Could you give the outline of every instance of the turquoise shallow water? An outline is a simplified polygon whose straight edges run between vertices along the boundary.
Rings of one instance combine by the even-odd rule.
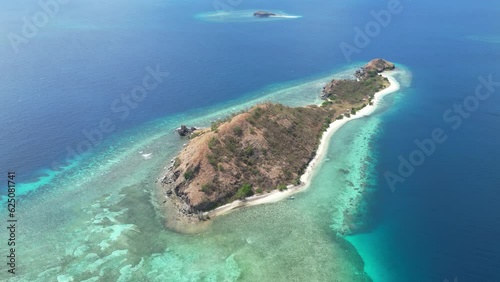
[[[60,171],[48,171],[46,176],[33,183],[24,184],[20,190],[27,193],[19,213],[23,233],[18,242],[23,246],[18,255],[23,261],[18,270],[21,274],[12,281],[45,281],[58,279],[62,281],[93,281],[97,279],[125,281],[279,281],[326,281],[369,281],[363,270],[363,261],[354,248],[344,240],[343,233],[363,228],[362,216],[364,201],[359,197],[369,193],[372,186],[370,175],[373,159],[370,155],[370,140],[380,124],[376,115],[351,122],[335,135],[324,163],[318,171],[309,190],[298,195],[296,201],[287,201],[244,209],[216,219],[207,231],[196,235],[182,235],[165,230],[154,206],[153,193],[156,179],[161,175],[164,167],[182,146],[183,142],[172,130],[181,123],[208,126],[211,121],[263,101],[276,101],[295,106],[320,102],[318,96],[323,85],[333,77],[348,77],[359,63],[334,72],[303,80],[273,85],[222,105],[200,111],[174,116],[148,123],[140,129],[109,140],[100,152],[84,155]]]
[[[380,202],[379,195],[381,189],[385,189],[384,183],[379,183],[376,167],[380,152],[373,145],[377,140],[376,138],[382,134],[383,121],[381,113],[389,111],[410,95],[407,90],[411,86],[412,76],[410,70],[406,69],[396,77],[402,88],[394,95],[390,95],[385,97],[381,106],[375,114],[359,124],[353,122],[345,126],[344,130],[352,132],[342,134],[332,140],[331,148],[344,148],[352,143],[353,151],[362,151],[358,153],[351,153],[352,157],[345,162],[351,164],[364,163],[363,169],[357,171],[354,175],[360,178],[361,183],[367,187],[355,208],[349,211],[348,219],[354,228],[354,232],[343,237],[354,246],[364,262],[364,270],[373,281],[400,281],[402,277],[412,277],[412,270],[401,267],[394,267],[402,257],[398,257],[400,254],[397,246],[387,241],[388,226],[379,221],[380,217]],[[415,251],[412,255],[415,262],[414,267],[422,260],[419,253]]]
[[[58,167],[53,170],[46,169],[39,171],[40,177],[35,181],[27,183],[20,183],[17,190],[17,195],[25,195],[42,187],[49,188],[56,181],[58,176],[71,177],[78,180],[78,182],[86,181],[87,177],[79,178],[82,170],[94,169],[103,172],[118,164],[127,155],[140,153],[140,155],[150,153],[149,147],[151,142],[161,138],[171,155],[182,145],[181,141],[169,132],[176,128],[182,123],[187,123],[201,127],[210,127],[210,122],[244,110],[258,103],[269,102],[277,102],[292,106],[297,106],[322,103],[318,95],[310,95],[317,92],[333,77],[342,78],[352,77],[352,72],[362,64],[357,63],[336,71],[300,80],[274,84],[246,95],[242,98],[229,101],[219,106],[203,108],[197,110],[150,122],[139,129],[125,133],[112,139],[106,140],[102,147],[95,148],[101,150],[92,154],[86,153],[79,155],[68,163]],[[1,200],[6,201],[3,195]]]
[[[86,281],[145,281],[154,279],[171,281],[270,280],[364,281],[369,276],[374,281],[465,281],[500,281],[500,253],[498,205],[500,198],[499,135],[500,97],[497,90],[454,131],[443,117],[444,112],[474,93],[481,76],[499,80],[500,52],[498,42],[500,3],[496,0],[440,2],[432,1],[401,1],[403,9],[351,59],[365,62],[378,56],[409,66],[412,73],[411,84],[385,100],[380,114],[348,124],[333,138],[326,161],[319,169],[311,189],[297,196],[296,200],[242,210],[216,220],[204,234],[185,236],[163,230],[151,200],[151,192],[165,164],[184,144],[171,131],[182,123],[202,125],[259,101],[272,100],[294,105],[317,102],[316,90],[346,62],[340,43],[356,44],[356,28],[365,29],[374,18],[373,14],[387,8],[388,1],[298,1],[290,0],[220,1],[229,5],[231,21],[209,22],[196,17],[205,12],[218,13],[213,1],[149,0],[145,1],[89,0],[82,2],[69,1],[49,23],[15,53],[5,34],[12,32],[22,34],[23,17],[31,17],[41,9],[37,1],[2,1],[0,14],[0,118],[0,172],[16,170],[19,196],[18,274],[15,281]],[[383,174],[398,169],[398,155],[407,156],[415,147],[414,139],[427,138],[434,127],[445,128],[450,138],[393,193],[388,189]],[[122,122],[114,115],[109,105],[143,80],[145,67],[158,65],[172,74]],[[111,117],[118,127],[100,146],[54,171],[51,162],[66,159],[65,146],[74,146],[83,139],[82,129],[94,128],[103,117]],[[256,8],[303,16],[295,19],[255,19],[247,12]],[[0,267],[0,280],[7,280],[3,262]],[[2,257],[8,246],[0,244]],[[0,240],[8,235],[4,227]],[[0,220],[7,215],[2,207]]]

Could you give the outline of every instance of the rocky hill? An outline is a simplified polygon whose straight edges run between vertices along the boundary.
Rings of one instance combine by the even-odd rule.
[[[308,107],[291,108],[280,104],[261,104],[246,112],[233,117],[228,121],[213,125],[211,129],[199,132],[181,152],[175,161],[171,171],[163,181],[171,189],[167,193],[176,195],[184,200],[193,209],[199,211],[206,211],[233,200],[276,189],[285,189],[287,185],[296,183],[309,162],[313,157],[322,133],[327,128],[335,114],[333,109],[314,106]]]
[[[334,80],[325,86],[322,95],[325,101],[321,106],[313,106],[292,108],[279,104],[266,103],[254,107],[249,110],[219,122],[213,123],[211,129],[199,130],[189,133],[190,141],[173,162],[162,182],[163,186],[162,194],[183,214],[193,216],[235,200],[277,189],[283,190],[289,185],[299,184],[300,177],[315,154],[322,134],[332,121],[354,113],[369,103],[376,92],[390,85],[387,79],[378,74],[382,71],[395,68],[393,64],[377,58],[355,73],[357,80]]]

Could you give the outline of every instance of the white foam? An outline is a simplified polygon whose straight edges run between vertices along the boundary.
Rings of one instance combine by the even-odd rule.
[[[270,16],[273,18],[288,18],[292,19],[301,18],[302,16],[286,15],[278,15],[274,16]]]

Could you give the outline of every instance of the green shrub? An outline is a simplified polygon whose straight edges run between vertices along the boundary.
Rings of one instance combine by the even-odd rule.
[[[215,132],[219,131],[218,130],[219,123],[217,122],[212,122],[211,125],[211,131]]]
[[[327,101],[329,100],[325,101],[320,105],[323,107],[325,107],[334,103],[331,101]]]
[[[188,181],[194,178],[195,174],[193,170],[190,169],[188,170],[184,173],[184,177],[186,180],[187,181]]]
[[[238,143],[239,143],[237,139],[235,137],[231,136],[228,136],[224,138],[224,140],[225,148],[231,152],[234,153],[237,151]]]
[[[254,116],[251,116],[247,118],[247,120],[252,126],[256,126],[257,124],[254,118],[252,117]]]
[[[325,121],[322,126],[322,131],[326,131],[329,127],[331,123],[332,122],[330,117],[325,117]]]
[[[217,167],[220,172],[224,172],[225,171],[224,167],[220,162],[217,166]]]
[[[300,185],[301,184],[300,177],[298,177],[294,180],[294,184],[296,185]]]
[[[378,71],[376,70],[372,70],[368,71],[368,73],[369,77],[374,77],[378,75]]]
[[[237,199],[243,199],[247,197],[252,196],[254,193],[252,189],[252,185],[250,184],[244,184],[237,192],[234,197]]]
[[[239,126],[237,126],[233,128],[233,131],[236,136],[241,137],[243,135],[243,131],[241,127]]]
[[[279,184],[276,189],[279,189],[277,190],[282,191],[287,190],[287,186],[284,184]]]
[[[252,117],[255,119],[259,119],[262,115],[263,111],[262,108],[256,108],[253,112]]]
[[[212,150],[213,149],[217,146],[218,142],[218,140],[214,137],[212,137],[208,143],[208,147]]]
[[[213,167],[217,169],[217,163],[218,165],[217,157],[213,154],[209,154],[208,153],[207,158],[209,162]]]
[[[181,163],[180,159],[177,157],[176,159],[175,157],[174,166],[175,168],[179,167]]]
[[[207,194],[212,192],[215,191],[216,187],[215,186],[212,182],[208,182],[210,183],[207,183],[203,185],[202,186],[201,191]]]
[[[250,146],[246,146],[248,147],[245,147],[244,151],[244,155],[247,157],[251,157],[254,153],[254,148]]]

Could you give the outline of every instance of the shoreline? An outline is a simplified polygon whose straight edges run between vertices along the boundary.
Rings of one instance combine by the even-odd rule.
[[[287,198],[297,193],[305,191],[310,185],[317,167],[320,164],[327,152],[330,140],[334,133],[349,121],[371,115],[377,108],[382,98],[399,90],[400,86],[399,82],[392,76],[399,71],[390,70],[379,74],[388,79],[390,83],[388,87],[374,94],[373,104],[365,106],[354,115],[338,120],[332,122],[322,136],[315,157],[311,160],[306,169],[300,178],[301,184],[297,186],[289,185],[287,190],[283,191],[274,190],[266,194],[256,195],[240,200],[235,201],[219,207],[211,211],[202,214],[213,219],[218,216],[226,214],[236,209],[246,207],[277,202]]]

